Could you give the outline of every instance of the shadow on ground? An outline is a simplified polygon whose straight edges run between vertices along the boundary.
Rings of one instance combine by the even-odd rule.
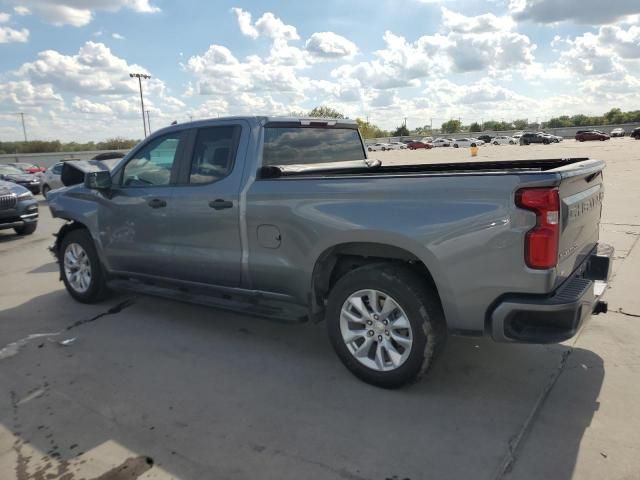
[[[27,470],[45,475],[46,463],[83,457],[108,441],[115,441],[137,455],[149,456],[160,466],[180,478],[379,479],[463,478],[494,479],[509,450],[511,440],[517,436],[561,362],[568,347],[496,344],[486,339],[452,337],[429,376],[410,388],[389,392],[359,382],[344,369],[330,349],[323,324],[282,324],[207,308],[139,296],[131,306],[80,325],[63,336],[76,339],[67,348],[54,341],[30,342],[17,355],[0,361],[0,379],[5,393],[0,401],[0,422],[22,441],[36,448],[43,456],[30,458]],[[591,421],[604,375],[601,358],[590,351],[575,349],[570,356],[579,356],[590,364],[565,420],[569,426],[559,447],[561,464],[552,477],[570,480],[582,436]],[[122,301],[122,297],[84,310],[54,292],[0,313],[0,325],[46,313],[52,330],[94,317]]]

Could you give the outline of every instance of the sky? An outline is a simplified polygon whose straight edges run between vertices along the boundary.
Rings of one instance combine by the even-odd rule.
[[[318,2],[269,1],[69,0],[0,0],[0,142],[24,138],[18,112],[23,112],[29,139],[76,141],[102,140],[114,137],[141,138],[143,134],[138,83],[129,73],[145,73],[152,77],[142,82],[152,130],[172,123],[228,115],[280,115],[307,111],[320,104],[334,107],[350,118],[360,117],[389,130],[406,122],[409,129],[459,118],[465,124],[487,120],[544,120],[559,114],[600,114],[616,106],[626,111],[640,109],[640,0],[325,0]]]

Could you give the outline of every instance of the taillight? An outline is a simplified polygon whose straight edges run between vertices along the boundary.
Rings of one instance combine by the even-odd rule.
[[[526,234],[525,243],[525,261],[530,268],[539,269],[547,269],[556,266],[557,262],[560,231],[560,208],[559,193],[557,188],[525,188],[516,192],[516,204],[520,207],[535,212],[537,219],[536,226]]]

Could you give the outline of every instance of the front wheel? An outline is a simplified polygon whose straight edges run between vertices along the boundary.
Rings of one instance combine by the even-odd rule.
[[[109,292],[106,286],[105,275],[92,239],[87,230],[83,229],[78,229],[72,231],[63,237],[58,254],[61,275],[66,288],[70,295],[76,300],[82,303],[95,303],[107,297]]]
[[[343,363],[352,373],[365,382],[384,388],[397,388],[415,381],[430,368],[446,337],[446,329],[443,312],[436,292],[424,279],[405,266],[391,263],[376,263],[352,270],[339,279],[330,293],[326,317],[329,337],[334,349]]]
[[[370,152],[374,151],[372,149],[372,148],[369,147],[368,150]]]
[[[45,185],[42,186],[41,192],[44,198],[46,198],[48,194],[49,191],[51,190],[49,186],[45,184]]]
[[[459,148],[458,144],[454,144],[453,147],[455,148]]]
[[[34,233],[37,227],[37,222],[33,222],[29,223],[25,223],[23,226],[14,228],[14,232],[15,231],[17,235],[22,236],[30,235]]]

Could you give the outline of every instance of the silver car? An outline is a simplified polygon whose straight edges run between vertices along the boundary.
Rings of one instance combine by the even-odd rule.
[[[41,191],[44,197],[46,198],[49,191],[52,190],[63,187],[60,176],[62,171],[63,162],[59,162],[50,167],[42,174],[41,181]]]

